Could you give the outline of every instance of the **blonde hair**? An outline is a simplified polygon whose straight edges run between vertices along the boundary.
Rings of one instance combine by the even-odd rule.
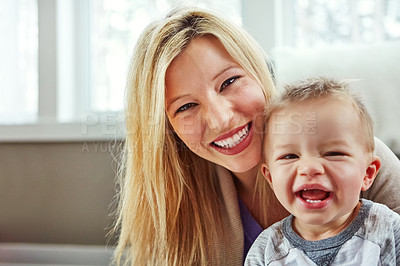
[[[322,77],[315,77],[302,80],[290,84],[286,84],[284,90],[280,96],[270,101],[266,109],[264,116],[265,127],[269,126],[268,122],[272,114],[294,103],[305,102],[312,100],[334,97],[333,98],[347,99],[357,113],[359,117],[362,130],[362,134],[364,137],[364,148],[366,152],[371,153],[373,152],[375,148],[373,126],[373,121],[366,107],[359,96],[356,95],[350,91],[349,83],[346,81],[339,81],[332,78]],[[265,161],[265,152],[263,152],[262,161]],[[263,148],[266,145],[264,137],[264,141]],[[265,128],[265,133],[268,130]]]
[[[230,264],[229,244],[225,237],[218,238],[217,231],[224,235],[228,234],[224,221],[226,214],[222,201],[221,191],[214,164],[201,158],[189,150],[173,131],[165,113],[165,79],[166,71],[173,59],[183,52],[193,38],[199,36],[212,35],[220,41],[229,53],[261,86],[266,99],[270,99],[275,90],[265,54],[255,41],[242,29],[207,11],[191,8],[186,8],[172,12],[163,20],[149,25],[142,34],[136,45],[129,68],[125,109],[127,134],[125,143],[123,165],[119,181],[120,189],[117,221],[114,229],[119,231],[119,239],[115,255],[116,264],[148,265],[193,265]],[[215,262],[217,256],[225,260]],[[211,247],[210,243],[220,243]]]

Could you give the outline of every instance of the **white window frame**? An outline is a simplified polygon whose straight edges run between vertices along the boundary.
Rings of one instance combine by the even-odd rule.
[[[294,43],[292,31],[293,31],[293,17],[291,13],[293,12],[293,0],[254,0],[248,1],[242,0],[243,21],[244,27],[248,30],[251,35],[256,39],[267,54],[276,46],[287,45],[291,45]]]
[[[89,90],[88,64],[89,54],[82,51],[88,51],[89,43],[84,40],[89,28],[88,21],[82,21],[84,12],[87,12],[88,1],[74,0],[37,0],[38,8],[38,38],[39,42],[38,49],[38,118],[36,123],[19,125],[0,125],[0,142],[63,142],[86,141],[99,141],[118,140],[123,138],[123,123],[121,113],[86,113],[83,107],[88,98]],[[68,16],[57,16],[58,12],[69,12]],[[62,120],[69,120],[74,122],[58,122]],[[69,19],[69,21],[62,21],[61,19]],[[76,48],[79,53],[73,53]],[[66,51],[61,54],[56,51]],[[71,113],[64,112],[72,109]],[[57,73],[63,72],[62,76]],[[69,29],[64,27],[74,27]]]

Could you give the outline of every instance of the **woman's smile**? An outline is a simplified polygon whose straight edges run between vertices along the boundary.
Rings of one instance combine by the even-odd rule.
[[[253,134],[252,135],[253,131],[251,126],[251,122],[246,125],[238,128],[237,128],[230,132],[219,137],[210,144],[214,148],[218,151],[224,154],[231,155],[237,154],[246,149],[251,142]]]

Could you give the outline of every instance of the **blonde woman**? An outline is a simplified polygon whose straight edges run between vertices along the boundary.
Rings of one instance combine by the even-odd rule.
[[[125,145],[124,170],[121,176],[118,215],[115,229],[119,231],[119,240],[116,252],[116,263],[136,265],[241,265],[250,245],[264,228],[285,217],[287,213],[275,199],[264,179],[258,175],[262,148],[262,113],[265,105],[275,92],[272,76],[267,65],[267,59],[258,45],[243,29],[209,12],[197,9],[181,9],[173,12],[163,20],[152,24],[146,28],[136,46],[129,70],[127,85],[126,119],[127,135]],[[400,207],[400,198],[394,194],[395,186],[400,187],[400,178],[392,174],[400,172],[400,164],[385,145],[377,141],[377,149],[382,151],[380,156],[386,165],[374,185],[377,189],[370,188],[368,198],[386,204],[393,209]]]

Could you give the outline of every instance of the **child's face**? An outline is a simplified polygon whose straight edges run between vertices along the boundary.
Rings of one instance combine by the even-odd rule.
[[[264,175],[269,182],[282,205],[296,217],[296,222],[306,225],[313,225],[334,226],[344,222],[358,203],[360,191],[368,189],[372,183],[380,164],[378,159],[365,152],[364,145],[363,132],[358,114],[348,100],[328,98],[315,101],[295,104],[273,113],[269,125],[266,137],[265,153],[267,158],[261,168]]]

